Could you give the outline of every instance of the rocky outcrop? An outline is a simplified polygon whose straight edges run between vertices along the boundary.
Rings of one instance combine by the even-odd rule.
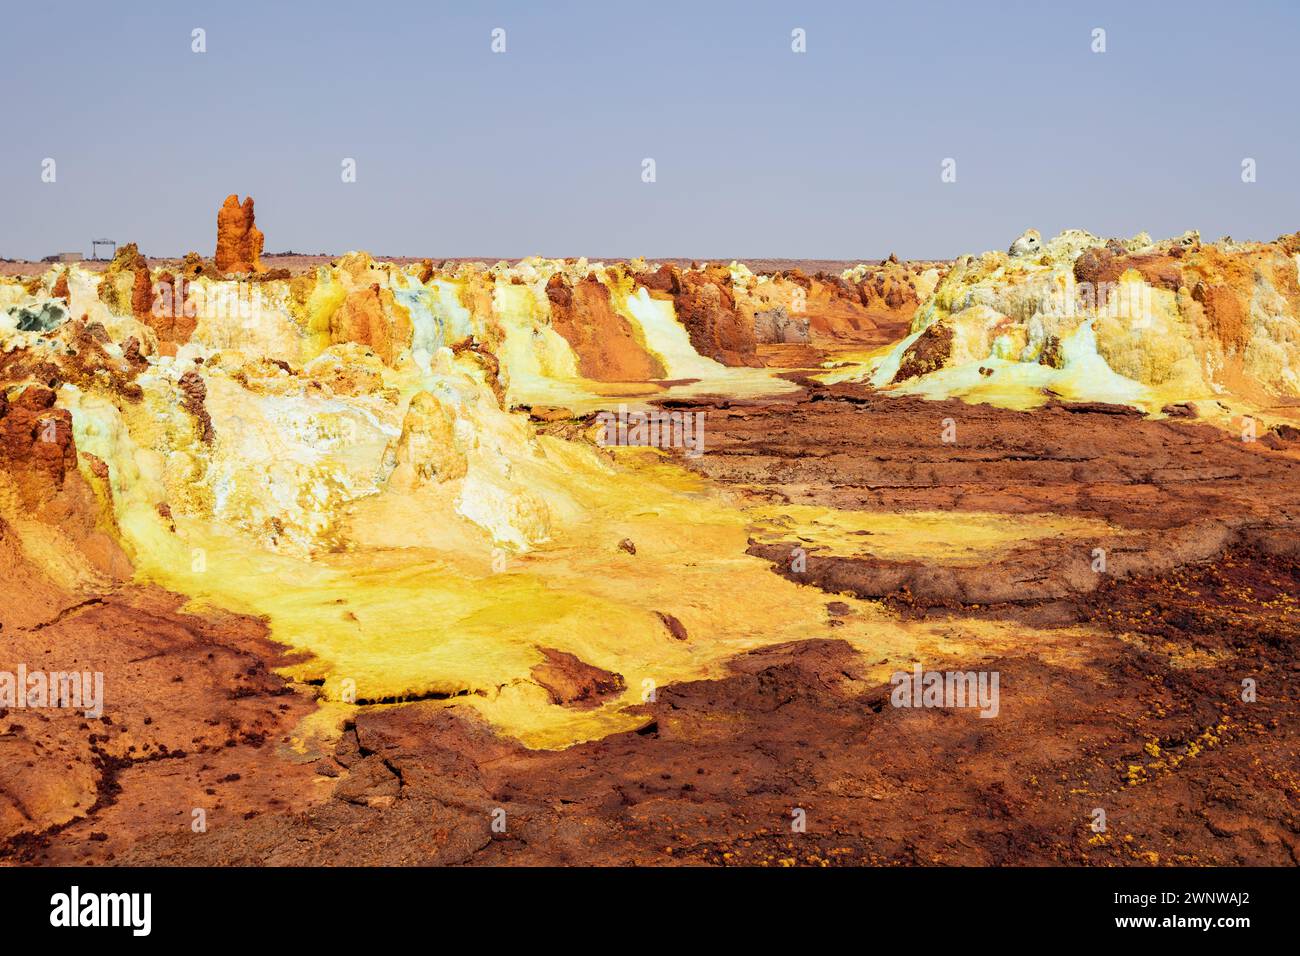
[[[190,298],[193,282],[183,272],[175,277],[170,271],[164,271],[159,274],[152,306],[144,321],[156,332],[160,346],[169,351],[189,341],[197,325],[197,306]]]
[[[1155,412],[1167,405],[1216,393],[1270,414],[1300,395],[1300,293],[1295,256],[1288,253],[1286,243],[1203,243],[1194,230],[1161,242],[1146,236],[1105,240],[1080,230],[1068,230],[1046,243],[1030,231],[1015,241],[1011,252],[960,257],[917,311],[911,331],[923,333],[914,343],[896,345],[897,371],[888,375],[888,362],[870,378],[878,387],[912,381],[948,365],[968,366],[990,385],[986,387],[972,374],[950,375],[945,386],[955,395],[996,393],[1017,404],[1040,402],[1059,387],[1075,400],[1117,402]],[[1031,363],[1060,372],[1047,377],[1021,367]],[[912,383],[932,394],[938,386]]]
[[[539,648],[545,660],[534,666],[531,673],[534,680],[546,690],[554,704],[564,706],[579,706],[588,707],[598,705],[602,699],[622,692],[625,688],[625,682],[621,675],[587,664],[572,654],[548,648]]]
[[[792,317],[782,305],[756,313],[754,319],[755,336],[758,342],[766,344],[801,344],[809,342],[809,321],[805,318]]]
[[[752,319],[747,319],[738,312],[729,270],[720,266],[712,266],[697,270],[682,270],[670,265],[665,265],[654,273],[642,273],[635,278],[653,294],[668,295],[673,299],[677,318],[686,329],[693,347],[701,355],[725,365],[761,367]]]
[[[142,396],[142,390],[135,380],[142,367],[131,360],[131,355],[139,356],[138,341],[134,353],[126,353],[123,358],[116,358],[107,347],[109,340],[107,332],[99,322],[87,322],[84,317],[32,329],[48,333],[43,337],[50,347],[35,349],[16,349],[0,352],[0,385],[34,382],[55,390],[67,381],[83,388],[101,388],[130,402],[138,402]]]
[[[855,343],[871,346],[896,341],[904,335],[922,297],[931,291],[940,271],[939,267],[905,263],[893,258],[874,265],[861,265],[842,274],[823,272],[808,275],[796,268],[768,276],[743,275],[735,290],[739,310],[754,317],[760,341],[803,342],[798,332],[782,334],[771,327],[774,310],[783,309],[790,319],[807,327],[807,340],[815,344]]]
[[[71,413],[56,405],[56,390],[34,383],[13,386],[6,381],[7,372],[0,370],[0,581],[0,630],[10,651],[16,628],[27,627],[86,596],[90,588],[108,587],[129,577],[133,569],[117,542],[108,474],[88,455],[86,476],[80,471]]]
[[[184,255],[180,269],[180,274],[183,278],[191,280],[203,276],[210,278],[219,279],[224,278],[212,261],[206,260],[196,252],[190,251]]]
[[[1077,281],[1098,288],[1114,285],[1128,270],[1133,270],[1152,286],[1175,291],[1181,286],[1182,276],[1177,261],[1182,255],[1181,251],[1177,254],[1160,253],[1134,254],[1123,249],[1106,246],[1099,246],[1085,250],[1075,261],[1073,272]],[[1105,295],[1099,297],[1099,306],[1105,306]]]
[[[13,478],[24,509],[34,511],[60,491],[68,474],[76,474],[77,458],[72,433],[72,418],[67,410],[55,407],[56,392],[41,385],[32,384],[22,388],[9,399],[0,390],[0,467]]]
[[[607,286],[592,272],[574,284],[562,273],[556,273],[547,281],[546,294],[551,306],[551,324],[565,339],[577,355],[579,372],[589,380],[607,382],[641,382],[664,378],[665,371],[661,361],[647,351],[628,321],[614,310]]]
[[[183,406],[194,418],[199,438],[206,443],[212,443],[214,436],[212,421],[205,405],[207,390],[202,377],[196,370],[190,369],[180,377],[178,384],[184,396]]]
[[[410,346],[412,329],[409,318],[402,310],[393,308],[392,292],[376,283],[372,283],[348,294],[341,305],[329,318],[330,341],[337,343],[353,342],[367,346],[387,365],[393,365],[401,351]]]
[[[255,226],[254,201],[251,196],[247,197],[241,206],[237,194],[231,194],[225,200],[217,215],[217,239],[215,257],[216,268],[222,272],[235,273],[249,273],[262,272],[264,268],[260,261],[264,240],[263,232]]]
[[[862,276],[856,286],[860,302],[870,315],[886,317],[894,321],[909,320],[920,302],[917,277],[911,268],[900,263],[887,261],[876,269]]]
[[[152,283],[148,264],[135,243],[127,243],[117,249],[113,259],[101,277],[98,288],[99,298],[116,314],[129,314],[143,321],[149,316],[153,302]]]
[[[455,436],[455,417],[434,395],[422,390],[413,396],[407,410],[396,450],[396,468],[391,480],[398,488],[413,488],[429,483],[440,483],[464,477],[468,469],[466,456]]]
[[[944,323],[935,323],[927,328],[904,352],[897,372],[893,379],[894,382],[901,382],[939,370],[947,365],[951,357],[954,335],[953,329]]]
[[[1042,251],[1042,244],[1041,235],[1037,229],[1028,229],[1012,243],[1009,249],[1009,255],[1020,257],[1039,255]]]

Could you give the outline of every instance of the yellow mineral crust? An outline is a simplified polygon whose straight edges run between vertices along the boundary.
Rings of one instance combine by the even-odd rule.
[[[869,556],[890,561],[924,561],[931,565],[976,566],[991,562],[1019,546],[1055,537],[1078,538],[1113,534],[1116,530],[1104,521],[1065,516],[1020,514],[1011,519],[1003,513],[964,511],[851,512],[817,506],[787,504],[746,509],[753,522],[752,533],[759,542],[807,541],[809,551],[843,557]]]
[[[824,382],[863,381],[893,392],[937,398],[953,397],[1023,409],[1034,408],[1054,398],[1129,404],[1156,415],[1170,404],[1193,403],[1204,419],[1236,429],[1245,415],[1267,425],[1292,418],[1285,410],[1300,393],[1300,299],[1296,259],[1277,243],[1203,245],[1195,232],[1154,244],[1145,233],[1130,240],[1104,240],[1075,229],[1044,243],[1032,229],[1014,242],[1010,252],[960,257],[917,311],[908,336],[893,346],[820,376]]]
[[[791,386],[762,369],[730,369],[695,354],[669,303],[638,294],[625,270],[544,260],[442,271],[423,282],[417,271],[353,253],[303,279],[243,281],[197,276],[174,302],[193,311],[193,334],[163,354],[149,324],[102,299],[93,273],[71,269],[70,294],[118,337],[138,339],[137,395],[127,398],[91,380],[63,383],[57,403],[70,412],[84,474],[103,464],[104,501],[137,578],[189,595],[195,608],[218,607],[266,617],[273,637],[307,654],[289,673],[321,684],[327,700],[369,702],[439,694],[480,709],[501,728],[534,745],[557,746],[638,723],[634,706],[659,685],[716,672],[740,649],[805,636],[806,621],[822,609],[819,597],[774,579],[765,561],[744,555],[747,521],[729,501],[651,450],[602,451],[589,439],[545,436],[514,406],[545,398],[574,409],[609,407],[633,395],[678,395],[689,383],[595,383],[581,377],[571,344],[551,326],[546,283],[555,274],[610,283],[612,305],[672,376],[712,388],[783,392]],[[590,711],[555,706],[530,676],[544,646],[623,675],[626,693]],[[25,528],[28,550],[65,585],[90,579],[70,547]],[[42,334],[4,329],[6,348],[43,348]],[[758,594],[747,616],[725,611],[736,587]],[[17,306],[33,301],[31,289],[4,282],[0,294]],[[657,612],[670,615],[687,630],[681,641]],[[638,557],[617,547],[624,538],[639,541]],[[107,346],[126,368],[129,360],[116,340]],[[55,279],[49,274],[34,295],[47,298]]]

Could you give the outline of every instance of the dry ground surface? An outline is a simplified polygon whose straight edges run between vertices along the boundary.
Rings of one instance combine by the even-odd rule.
[[[783,542],[752,540],[751,551],[826,596],[826,624],[849,612],[842,594],[881,601],[900,618],[945,622],[955,650],[926,666],[999,672],[1000,716],[984,720],[972,709],[891,707],[889,684],[864,677],[868,662],[845,641],[820,637],[736,656],[726,677],[661,687],[638,729],[558,751],[528,751],[451,702],[432,701],[358,709],[331,753],[302,753],[289,746],[291,732],[315,707],[310,688],[288,685],[272,672],[282,658],[258,620],[181,613],[179,597],[131,585],[2,638],[12,658],[66,665],[61,648],[124,672],[103,718],[0,713],[0,785],[9,815],[62,804],[65,817],[3,847],[4,860],[19,864],[602,864],[825,865],[898,864],[1300,864],[1300,707],[1297,703],[1300,563],[1295,530],[1300,443],[1269,435],[1250,445],[1194,421],[1153,420],[1105,406],[1058,406],[1031,413],[879,395],[858,387],[813,386],[780,402],[705,402],[710,453],[686,464],[751,500],[830,505],[846,509],[998,513],[1011,523],[1035,513],[1096,518],[1112,532],[1013,548],[982,564],[953,568],[822,548],[814,536]],[[1023,637],[979,648],[988,621],[1013,622]],[[192,830],[192,807],[208,807],[206,833]],[[1109,574],[1091,570],[1094,548],[1109,553]],[[941,441],[942,418],[957,421],[958,442]],[[791,547],[807,548],[807,568],[791,570]],[[806,833],[791,830],[795,809],[806,814]],[[1097,808],[1106,812],[1106,832],[1091,829]],[[1245,679],[1258,689],[1253,702],[1241,699]]]

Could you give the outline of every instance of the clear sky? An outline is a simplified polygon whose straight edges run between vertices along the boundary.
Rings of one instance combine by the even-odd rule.
[[[1300,108],[1294,63],[1300,44],[1300,4],[1293,2],[776,2],[732,0],[567,2],[167,2],[6,3],[0,47],[6,94],[0,150],[0,256],[34,258],[63,250],[88,252],[94,236],[136,241],[151,256],[214,251],[216,210],[227,193],[253,194],[268,252],[368,250],[378,255],[817,258],[940,257],[1004,247],[1025,227],[1163,236],[1198,227],[1206,237],[1268,238],[1300,228]],[[943,159],[956,159],[957,182],[940,182]],[[205,29],[207,53],[192,53],[191,30]],[[506,30],[506,53],[491,52],[491,30]],[[1256,160],[1257,182],[1242,183],[1242,159]],[[356,183],[341,182],[341,162],[356,159]],[[1106,29],[1106,53],[1092,53],[1092,30]],[[806,30],[806,54],[790,50],[794,28]],[[642,159],[656,160],[656,182],[642,182]],[[56,160],[56,182],[40,181],[46,157]]]

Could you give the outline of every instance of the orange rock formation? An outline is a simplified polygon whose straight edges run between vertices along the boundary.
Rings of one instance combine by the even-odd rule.
[[[577,355],[580,374],[595,381],[632,382],[663,378],[665,374],[664,365],[639,342],[629,322],[614,310],[607,287],[592,274],[573,285],[561,274],[557,273],[548,282],[545,290],[552,307],[552,322],[557,331],[567,340]]]
[[[699,270],[684,270],[672,265],[664,265],[657,272],[640,274],[636,278],[653,296],[673,299],[678,318],[687,331],[692,345],[698,353],[726,365],[761,367],[763,362],[757,355],[757,343],[752,322],[738,314],[729,271],[725,266],[708,266]]]
[[[240,206],[237,194],[231,194],[225,200],[217,216],[217,241],[215,259],[217,268],[224,272],[246,273],[265,271],[260,259],[264,239],[263,233],[255,226],[254,201],[250,195]]]

